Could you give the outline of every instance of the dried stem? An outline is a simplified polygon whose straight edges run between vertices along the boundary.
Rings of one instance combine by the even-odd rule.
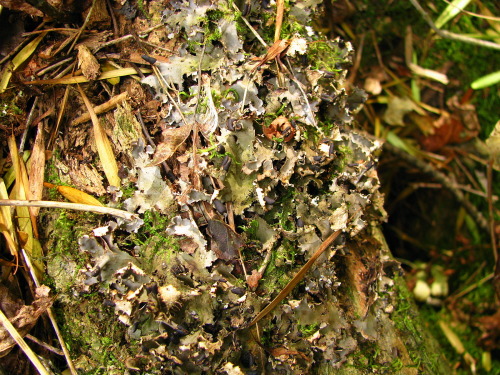
[[[102,214],[106,214],[121,218],[125,220],[132,221],[138,219],[137,215],[129,212],[117,209],[106,207],[72,203],[51,201],[29,200],[20,200],[0,199],[0,206],[14,206],[33,207],[56,208],[67,209],[91,212]]]

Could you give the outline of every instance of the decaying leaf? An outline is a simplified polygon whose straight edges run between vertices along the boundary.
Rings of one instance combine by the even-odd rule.
[[[163,133],[163,141],[157,145],[156,151],[150,164],[150,166],[154,166],[162,163],[170,158],[174,154],[178,147],[184,143],[190,134],[192,130],[192,125],[184,125],[177,128],[172,128],[166,129]]]
[[[78,53],[78,67],[81,68],[83,76],[90,81],[96,80],[101,73],[101,69],[99,64],[96,58],[90,51],[87,46],[83,44],[79,44],[77,47]]]
[[[7,65],[6,69],[2,70],[2,75],[0,83],[0,93],[2,93],[6,90],[12,76],[12,73],[18,69],[33,53],[39,44],[43,39],[48,32],[43,32],[26,45]]]
[[[232,259],[237,259],[239,255],[239,250],[242,246],[243,242],[239,235],[230,227],[220,220],[208,220],[208,227],[213,240],[211,246],[212,250],[216,253],[219,259],[231,260]]]
[[[267,127],[263,127],[263,132],[266,137],[271,140],[278,139],[283,139],[286,143],[292,140],[296,133],[296,129],[285,116],[279,116]]]
[[[45,172],[45,144],[43,130],[40,125],[37,130],[37,134],[35,140],[28,167],[29,169],[28,176],[29,174],[29,183],[30,195],[32,199],[37,200],[41,200],[43,192],[43,180]],[[34,208],[32,211],[36,217],[37,216],[40,208]]]
[[[42,286],[36,289],[36,297],[34,301],[31,305],[24,305],[24,303],[14,297],[6,286],[0,283],[0,308],[9,319],[19,333],[23,336],[27,334],[35,324],[40,316],[51,306],[52,300],[49,296],[50,289],[46,286]],[[0,326],[0,357],[5,356],[16,343],[3,326]]]

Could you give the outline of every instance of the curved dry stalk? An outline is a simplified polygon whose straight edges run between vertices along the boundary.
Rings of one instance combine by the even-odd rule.
[[[40,361],[36,355],[26,343],[22,337],[17,330],[5,315],[0,308],[0,321],[6,330],[16,342],[28,357],[33,365],[34,365],[39,373],[45,375],[49,375],[49,373]]]
[[[132,221],[138,219],[137,215],[126,211],[107,207],[95,206],[91,205],[52,201],[30,200],[22,200],[0,199],[0,206],[32,207],[57,208],[92,212],[100,214],[106,214],[124,219],[125,220]]]
[[[331,234],[319,247],[309,260],[298,272],[293,278],[285,287],[274,299],[274,300],[265,307],[249,324],[248,327],[252,326],[258,322],[263,318],[277,306],[295,287],[304,277],[305,275],[319,257],[331,244],[341,233],[343,231],[340,229]]]

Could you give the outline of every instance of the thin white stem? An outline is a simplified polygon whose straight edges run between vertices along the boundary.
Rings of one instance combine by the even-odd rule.
[[[29,200],[20,200],[0,199],[0,206],[16,206],[33,207],[56,208],[67,209],[91,212],[102,214],[107,214],[130,221],[136,220],[138,217],[137,215],[129,212],[117,209],[106,207],[72,203],[51,201]]]

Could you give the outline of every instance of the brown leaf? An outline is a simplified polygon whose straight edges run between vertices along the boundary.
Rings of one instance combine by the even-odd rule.
[[[38,200],[42,200],[43,184],[45,169],[45,144],[42,127],[39,125],[35,141],[30,159],[28,175],[29,177],[29,188],[31,195],[31,199]],[[32,211],[35,216],[39,214],[40,207],[33,207]]]
[[[52,300],[48,295],[48,287],[44,286],[36,289],[36,300],[30,305],[25,305],[19,300],[14,297],[6,286],[0,284],[0,308],[21,335],[22,336],[26,335],[36,323],[40,315],[52,304]],[[16,343],[4,327],[0,324],[0,357],[5,356]]]
[[[87,46],[81,44],[77,46],[78,52],[78,67],[81,68],[83,76],[89,80],[94,80],[98,78],[101,73],[101,69],[99,64],[96,58],[90,51]]]
[[[248,276],[247,277],[247,285],[253,290],[257,289],[258,285],[258,283],[262,277],[262,274],[256,270],[252,270],[252,274]]]
[[[226,224],[218,220],[208,220],[208,228],[213,239],[212,244],[212,249],[216,254],[218,258],[227,260],[236,259],[239,257],[239,250],[242,246],[243,242],[239,235],[230,227]]]
[[[285,116],[279,116],[267,127],[263,127],[263,133],[268,139],[273,140],[277,138],[282,138],[285,142],[289,142],[295,136],[296,130],[291,124]]]
[[[168,129],[163,132],[164,141],[159,144],[156,149],[152,160],[149,166],[154,166],[160,164],[165,161],[169,159],[175,152],[180,145],[186,141],[192,130],[192,125],[185,125],[178,128],[172,128]]]
[[[259,67],[271,60],[277,57],[286,51],[290,44],[290,40],[284,39],[282,40],[277,40],[268,50],[265,55],[261,58],[259,63],[252,69],[252,73],[256,71]]]

